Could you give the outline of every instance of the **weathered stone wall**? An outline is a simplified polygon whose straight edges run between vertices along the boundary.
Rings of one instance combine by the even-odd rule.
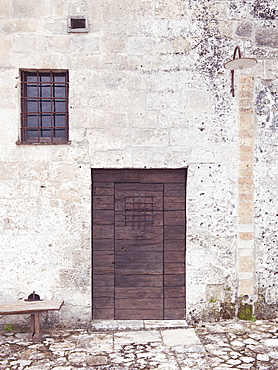
[[[91,316],[91,168],[179,168],[188,166],[187,217],[187,320],[228,318],[235,314],[235,306],[242,281],[249,281],[246,291],[240,290],[255,304],[259,315],[269,309],[269,316],[277,313],[278,296],[275,287],[277,280],[277,131],[278,41],[276,1],[253,1],[103,0],[27,0],[2,0],[0,4],[0,30],[1,34],[0,73],[1,94],[0,105],[0,169],[1,255],[0,302],[22,299],[35,290],[45,299],[65,299],[60,322],[79,325],[88,323]],[[70,83],[70,145],[17,145],[20,122],[20,91],[19,68],[69,69]],[[240,152],[242,142],[248,148],[252,166],[251,187],[252,205],[242,227],[240,219],[245,208],[239,198]],[[258,63],[253,69],[235,72],[236,97],[230,95],[230,72],[224,69],[224,63],[231,59],[236,45],[240,46],[243,55],[257,58]],[[238,91],[238,78],[250,74],[253,81],[250,112],[252,137],[241,115],[244,105]],[[89,17],[89,34],[67,33],[67,15],[85,15]]]

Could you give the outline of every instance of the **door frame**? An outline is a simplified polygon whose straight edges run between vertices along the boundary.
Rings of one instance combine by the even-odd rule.
[[[175,184],[179,182],[184,184],[184,238],[183,242],[184,254],[184,286],[184,317],[185,319],[186,307],[186,218],[186,200],[187,178],[187,168],[173,169],[102,169],[99,168],[91,170],[92,192],[92,200],[91,204],[92,210],[92,272],[92,319],[114,319],[110,317],[94,317],[94,292],[97,288],[94,283],[94,278],[97,274],[94,274],[94,241],[96,240],[94,237],[94,207],[93,203],[95,195],[94,188],[95,183],[101,181],[105,183],[106,181],[115,183],[124,182],[122,183],[131,182],[138,183],[143,182],[153,182],[152,178],[154,179],[154,183],[161,183],[167,182]],[[143,180],[140,178],[145,176],[147,176],[148,180]],[[106,180],[110,175],[110,181]],[[176,179],[182,177],[182,181]]]

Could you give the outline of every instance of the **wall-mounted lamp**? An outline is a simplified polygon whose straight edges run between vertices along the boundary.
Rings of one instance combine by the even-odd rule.
[[[239,46],[236,46],[235,50],[234,51],[233,59],[225,63],[224,66],[227,69],[231,70],[231,91],[233,98],[234,96],[234,71],[236,70],[249,68],[253,66],[257,63],[257,60],[253,58],[249,58],[241,57],[241,52]],[[236,58],[236,54],[238,51],[238,58]]]

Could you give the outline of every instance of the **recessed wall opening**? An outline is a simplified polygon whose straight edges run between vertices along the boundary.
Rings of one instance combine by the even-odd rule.
[[[85,16],[69,16],[68,19],[68,32],[72,33],[77,32],[88,32],[88,18]]]

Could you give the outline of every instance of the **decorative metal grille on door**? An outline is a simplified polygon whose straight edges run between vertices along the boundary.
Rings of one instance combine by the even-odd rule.
[[[154,219],[155,215],[155,207],[156,203],[153,199],[153,196],[144,195],[140,195],[128,196],[125,197],[125,209],[124,218],[125,226],[131,226],[139,229],[146,226],[153,226]]]

